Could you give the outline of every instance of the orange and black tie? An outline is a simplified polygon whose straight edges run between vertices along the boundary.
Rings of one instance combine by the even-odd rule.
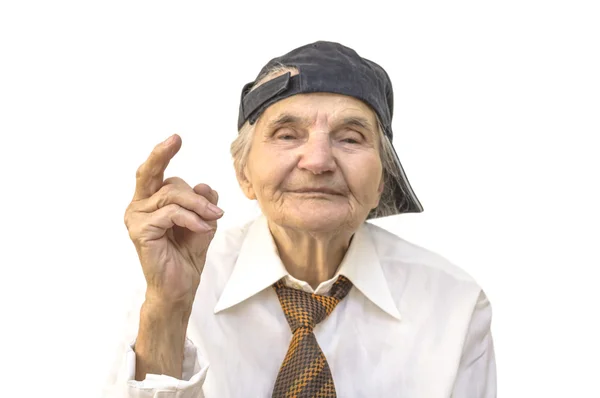
[[[317,342],[312,329],[330,314],[336,306],[348,293],[352,287],[352,283],[341,274],[332,287],[329,296],[318,295],[287,287],[281,279],[274,286],[280,301],[283,310],[292,331],[293,335],[290,345],[277,377],[272,396],[274,398],[336,398],[336,392],[329,366],[324,355]]]

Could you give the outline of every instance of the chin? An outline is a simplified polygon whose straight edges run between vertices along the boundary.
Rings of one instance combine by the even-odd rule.
[[[349,216],[348,211],[341,206],[330,206],[308,205],[297,208],[290,209],[285,218],[297,228],[309,231],[324,231],[337,229],[346,223]]]

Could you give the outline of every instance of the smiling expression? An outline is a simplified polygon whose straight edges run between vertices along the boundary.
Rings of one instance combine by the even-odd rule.
[[[378,205],[383,187],[379,145],[380,141],[375,114],[370,107],[361,101],[349,96],[327,93],[295,94],[268,107],[257,121],[248,160],[240,183],[247,197],[256,199],[267,218],[279,225],[303,230],[320,231],[343,228],[355,230],[367,217],[369,211]]]

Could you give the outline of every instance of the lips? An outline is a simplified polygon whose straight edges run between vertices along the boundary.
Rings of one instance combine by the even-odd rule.
[[[304,188],[296,190],[291,191],[297,193],[318,193],[334,195],[341,195],[341,193],[340,192],[330,188],[324,187],[316,187],[314,188]]]

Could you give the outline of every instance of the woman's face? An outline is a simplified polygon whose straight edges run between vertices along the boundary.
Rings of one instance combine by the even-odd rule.
[[[355,230],[366,218],[370,210],[377,206],[383,189],[382,168],[379,152],[379,140],[375,114],[365,103],[352,97],[326,93],[313,93],[293,95],[268,107],[257,122],[244,177],[240,179],[243,190],[250,199],[256,199],[266,217],[280,226],[309,231]]]

